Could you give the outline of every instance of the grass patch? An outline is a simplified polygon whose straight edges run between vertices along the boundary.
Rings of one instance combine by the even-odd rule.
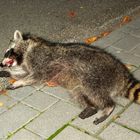
[[[59,129],[47,139],[45,140],[51,140],[56,136],[62,131],[70,124],[68,123],[66,124],[62,127]]]

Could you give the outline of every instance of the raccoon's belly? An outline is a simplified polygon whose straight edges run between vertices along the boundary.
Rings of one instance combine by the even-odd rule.
[[[67,71],[63,71],[61,72],[52,78],[50,81],[55,83],[58,84],[58,85],[63,87],[69,90],[71,90],[77,86],[81,84],[81,83],[77,76],[73,73]]]

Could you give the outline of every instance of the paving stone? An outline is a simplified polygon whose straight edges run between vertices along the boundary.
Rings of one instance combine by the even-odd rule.
[[[43,138],[47,138],[59,129],[65,124],[69,121],[75,116],[79,114],[81,110],[78,108],[74,107],[74,106],[64,102],[61,101],[57,103],[51,107],[43,113],[37,118],[31,122],[31,123],[26,126],[26,128],[39,135],[43,137]]]
[[[50,87],[46,86],[42,89],[40,90],[42,91],[49,94],[53,96],[67,101],[71,101],[71,98],[70,98],[68,90],[65,89],[61,87]]]
[[[112,114],[103,122],[97,125],[94,125],[93,122],[97,116],[98,118],[100,114],[99,112],[98,114],[91,117],[87,118],[83,120],[79,118],[78,118],[72,122],[72,124],[80,128],[82,128],[86,130],[86,131],[90,131],[89,132],[94,134],[98,132],[105,127],[108,122],[114,117],[115,117],[117,113],[121,111],[122,107],[118,106],[116,106],[116,107]]]
[[[138,44],[135,49],[134,49],[130,52],[135,55],[140,57],[140,44]]]
[[[105,50],[110,53],[112,54],[119,53],[123,50],[122,49],[113,47],[114,46],[111,46],[105,49]]]
[[[18,104],[6,112],[0,115],[0,138],[3,138],[9,135],[9,133],[13,133],[14,132],[21,127],[26,123],[35,117],[38,113],[38,112],[29,107],[24,105],[20,103],[21,104]]]
[[[119,104],[120,105],[124,106],[124,107],[130,103],[130,100],[123,97],[116,97],[115,100],[115,102]]]
[[[123,49],[123,50],[128,52],[135,48],[137,44],[138,45],[140,43],[140,39],[131,35],[128,35],[126,36],[122,39],[118,41],[114,44],[112,45],[117,48]]]
[[[9,140],[44,140],[44,139],[37,135],[36,135],[29,131],[25,129],[22,129],[19,131],[11,137],[10,136]]]
[[[102,38],[92,44],[93,45],[99,46],[99,47],[104,49],[105,48],[110,46],[115,43],[119,40],[124,38],[126,35],[126,34],[121,32],[117,30],[113,32],[109,34],[109,35]]]
[[[137,104],[133,103],[122,115],[121,113],[120,119],[119,117],[116,121],[120,123],[136,130],[140,132],[140,118],[139,120],[140,112],[140,106]]]
[[[112,46],[107,48],[106,51],[112,54],[113,56],[116,56],[118,59],[121,59],[122,58],[122,60],[121,60],[123,63],[128,63],[129,64],[127,56],[126,58],[124,57],[126,54],[121,49],[118,48],[116,48]],[[133,65],[131,65],[131,69],[130,70],[132,73],[134,71],[137,69],[137,67]],[[138,62],[137,58],[138,59],[138,57],[136,56],[136,59],[137,61],[136,62]],[[133,57],[132,53],[130,54],[132,58]],[[123,56],[123,54],[125,55]],[[130,61],[131,62],[132,60]],[[128,55],[128,54],[127,54]]]
[[[140,80],[140,68],[138,69],[133,73],[136,79],[137,78],[139,80]]]
[[[140,58],[137,56],[132,55],[134,54],[128,53],[122,51],[119,53],[114,53],[115,56],[119,59],[125,64],[130,64],[135,66],[133,67],[139,67],[140,65]]]
[[[130,33],[130,34],[139,38],[140,38],[140,28],[138,29],[132,30]]]
[[[100,135],[100,137],[104,139],[105,140],[138,140],[140,139],[140,135],[130,130],[116,124],[113,123],[103,131]]]
[[[42,89],[45,85],[46,84],[36,84],[32,86],[38,90]]]
[[[0,113],[2,113],[12,106],[17,103],[17,101],[8,96],[4,95],[0,95],[0,103],[4,104],[1,106],[0,107]]]
[[[72,127],[69,126],[66,128],[53,139],[54,140],[96,140],[98,139],[91,137],[93,136],[90,136],[87,134],[76,129]]]
[[[139,18],[129,23],[128,25],[135,28],[140,28],[140,19]]]
[[[8,92],[9,94],[8,95],[18,100],[21,100],[33,93],[35,90],[36,89],[30,86],[26,86],[26,87],[19,88],[14,90],[9,90]]]
[[[36,91],[31,95],[27,97],[27,98],[22,101],[23,102],[30,106],[34,107],[35,108],[40,111],[42,111],[49,107],[58,101],[59,99],[56,98],[44,93],[40,91]]]
[[[122,26],[122,27],[118,29],[118,31],[128,34],[132,34],[132,32],[135,32],[133,31],[140,29],[137,27],[135,27],[130,24],[126,24],[128,25]]]

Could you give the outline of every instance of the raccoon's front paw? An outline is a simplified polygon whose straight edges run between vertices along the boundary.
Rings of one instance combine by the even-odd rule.
[[[7,90],[12,90],[22,87],[22,85],[18,85],[14,83],[15,84],[12,84],[6,87]]]
[[[13,90],[17,88],[13,86],[13,84],[9,85],[5,88],[8,90]]]

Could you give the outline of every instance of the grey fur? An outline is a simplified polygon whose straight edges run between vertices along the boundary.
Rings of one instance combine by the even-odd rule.
[[[55,43],[47,41],[39,37],[34,36],[30,35],[24,36],[23,34],[23,39],[18,40],[14,40],[15,44],[14,51],[23,55],[22,63],[18,66],[24,71],[24,76],[22,75],[11,74],[12,77],[20,79],[8,88],[13,89],[23,86],[30,85],[37,82],[50,81],[55,82],[59,85],[70,90],[71,95],[75,99],[80,103],[83,108],[91,107],[103,110],[103,115],[94,122],[96,124],[100,123],[110,115],[114,108],[115,104],[112,98],[116,96],[125,96],[127,93],[127,86],[129,81],[132,76],[123,64],[117,59],[110,54],[99,48],[94,46],[92,47],[85,44],[77,43]],[[87,109],[88,111],[91,109]]]

